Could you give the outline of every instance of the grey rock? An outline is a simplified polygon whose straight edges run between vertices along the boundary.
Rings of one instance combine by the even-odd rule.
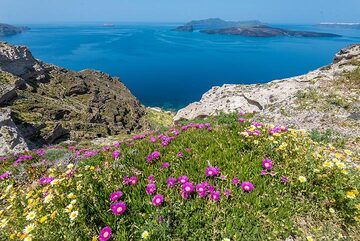
[[[0,156],[2,156],[6,155],[10,153],[17,153],[22,152],[27,149],[28,149],[28,146],[24,139],[19,132],[11,117],[11,110],[8,108],[0,108]]]

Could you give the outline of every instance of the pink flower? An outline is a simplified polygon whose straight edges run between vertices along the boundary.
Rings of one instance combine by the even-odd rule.
[[[189,181],[187,180],[189,180],[187,176],[180,176],[178,179],[179,183],[183,184],[187,182]]]
[[[154,143],[155,141],[156,143],[156,138],[152,136],[150,138],[150,142]]]
[[[192,193],[194,190],[194,185],[192,183],[188,182],[184,183],[182,186],[183,192],[190,193]]]
[[[146,192],[148,195],[152,195],[156,190],[156,185],[152,183],[151,183],[147,185],[146,188]]]
[[[120,155],[120,151],[114,151],[112,155],[114,156],[112,157],[116,159],[117,157],[118,159]]]
[[[110,201],[111,201],[113,202],[118,200],[123,194],[121,191],[119,191],[111,193],[109,197]]]
[[[11,173],[12,172],[7,171],[6,172],[0,175],[0,179],[6,179],[10,177]]]
[[[216,176],[220,174],[220,169],[217,167],[207,167],[205,171],[206,176],[211,177]]]
[[[224,191],[224,195],[227,197],[229,197],[231,194],[231,190],[229,189],[225,189]]]
[[[187,152],[190,152],[191,149],[189,148],[185,148],[186,153]]]
[[[147,179],[149,183],[154,183],[155,181],[154,177],[155,176],[151,175],[150,176],[149,175]]]
[[[233,178],[232,180],[232,184],[237,185],[239,184],[239,179],[237,178]]]
[[[246,192],[249,192],[253,190],[254,189],[254,185],[250,182],[246,181],[244,183],[243,181],[241,185],[242,189]]]
[[[110,205],[110,209],[112,210],[114,215],[118,215],[123,214],[126,210],[126,204],[123,202],[117,202],[119,203],[112,204]]]
[[[39,183],[41,185],[45,185],[49,183],[54,180],[54,178],[50,176],[51,177],[44,177],[40,178]],[[0,178],[1,180],[1,176]]]
[[[269,159],[264,159],[262,162],[263,169],[264,168],[267,170],[271,170],[273,168],[273,164],[271,160]]]
[[[105,227],[101,230],[99,235],[98,237],[99,241],[105,241],[109,240],[112,234],[112,231],[110,227],[107,226]]]
[[[159,206],[163,203],[164,199],[163,195],[159,194],[158,194],[154,196],[152,200],[153,205],[158,206]]]
[[[183,153],[182,152],[178,152],[177,155],[179,157],[183,157]]]
[[[218,191],[214,191],[210,193],[210,196],[211,200],[215,201],[219,201],[220,199],[220,192]]]
[[[242,123],[243,122],[245,122],[245,119],[243,118],[239,118],[238,121]]]
[[[170,188],[174,187],[176,183],[176,179],[172,177],[169,177],[167,180],[167,186]]]
[[[137,184],[138,180],[139,179],[135,176],[133,176],[129,178],[129,184],[132,185],[132,186]]]
[[[170,164],[167,162],[162,163],[162,166],[161,166],[163,169],[168,168]]]

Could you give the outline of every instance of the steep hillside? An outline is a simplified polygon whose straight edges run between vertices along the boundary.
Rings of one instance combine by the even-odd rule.
[[[11,108],[13,120],[25,138],[36,144],[50,144],[69,139],[90,139],[123,133],[128,133],[143,128],[145,109],[141,104],[119,80],[99,71],[87,70],[76,72],[52,65],[46,64],[34,59],[31,53],[25,46],[14,46],[4,43],[0,43],[0,80],[2,84],[0,90],[0,106]]]

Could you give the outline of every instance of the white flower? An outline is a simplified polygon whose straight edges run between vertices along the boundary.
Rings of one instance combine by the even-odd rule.
[[[69,216],[71,221],[75,220],[78,216],[78,211],[74,211],[72,212],[71,212]]]
[[[30,211],[26,217],[26,220],[30,221],[34,219],[36,216],[36,212],[35,211],[31,211],[31,213]]]
[[[26,235],[27,234],[34,230],[35,226],[34,224],[30,224],[26,226],[23,231]]]

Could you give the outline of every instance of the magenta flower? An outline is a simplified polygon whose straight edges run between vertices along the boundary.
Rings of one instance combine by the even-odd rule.
[[[273,168],[273,164],[271,160],[269,159],[264,159],[262,162],[263,169],[264,168],[267,170],[271,170]]]
[[[114,143],[114,147],[117,148],[119,147],[121,143],[117,141],[117,142]]]
[[[158,151],[154,151],[152,154],[152,155],[154,159],[158,159],[160,156],[160,152]]]
[[[171,188],[175,186],[176,182],[176,179],[172,177],[169,177],[167,180],[167,187]]]
[[[187,152],[190,152],[190,148],[185,148],[186,153]]]
[[[182,190],[181,195],[184,199],[188,199],[190,195],[189,193],[185,192],[184,193]]]
[[[169,167],[171,165],[167,162],[163,162],[165,163],[162,163],[161,167],[164,169]]]
[[[39,183],[41,185],[45,185],[49,183],[54,180],[54,178],[50,176],[51,177],[44,177],[40,178]],[[0,175],[0,179],[3,179],[1,177]]]
[[[6,172],[0,175],[0,179],[6,179],[10,177],[11,173],[12,172],[7,171]]]
[[[178,179],[178,180],[180,184],[184,184],[185,183],[189,181],[187,180],[189,180],[187,176],[180,176]]]
[[[177,155],[177,157],[183,157],[183,153],[182,152],[178,152]]]
[[[282,176],[281,179],[282,184],[283,183],[287,183],[289,180],[286,176]]]
[[[117,202],[119,203],[115,203],[110,205],[110,209],[112,210],[114,215],[118,215],[123,214],[126,210],[126,204],[123,202]]]
[[[152,204],[155,206],[159,206],[163,203],[164,199],[163,195],[159,194],[158,194],[154,196],[152,200]]]
[[[224,191],[224,195],[227,197],[229,197],[231,194],[231,190],[229,189],[225,189]]]
[[[254,185],[250,182],[247,181],[243,182],[241,184],[242,189],[246,192],[249,192],[253,190],[254,189]]]
[[[146,188],[146,192],[148,195],[152,195],[156,190],[156,185],[152,183],[151,183],[147,185]]]
[[[118,159],[120,155],[120,151],[114,151],[112,155],[114,159],[115,158],[116,159],[117,157]]]
[[[267,170],[261,170],[260,175],[266,175],[267,174]]]
[[[118,200],[123,194],[121,191],[119,191],[111,193],[109,197],[110,201],[114,202]]]
[[[149,183],[154,183],[155,181],[154,176],[153,175],[149,175],[151,176],[147,176],[149,177],[147,178]]]
[[[150,142],[154,143],[155,141],[156,143],[156,138],[152,136],[150,138]]]
[[[245,119],[243,118],[239,118],[238,121],[242,123],[243,122],[245,122]]]
[[[107,226],[105,227],[101,230],[99,235],[98,237],[99,241],[105,241],[109,240],[112,234],[112,231],[110,227]]]
[[[193,184],[191,182],[187,182],[182,185],[183,192],[190,193],[192,193],[194,190],[195,189]]]
[[[220,169],[217,167],[207,167],[205,171],[205,175],[209,177],[211,177],[216,176],[220,174]]]
[[[196,186],[196,191],[199,192],[206,192],[206,186],[202,183],[198,184]]]
[[[136,185],[138,181],[138,178],[135,176],[133,176],[129,178],[129,184],[132,185]]]
[[[130,178],[128,176],[124,176],[122,180],[123,184],[129,184],[130,182]]]
[[[210,196],[211,200],[215,201],[219,201],[220,199],[220,192],[218,191],[214,191],[210,193]]]

